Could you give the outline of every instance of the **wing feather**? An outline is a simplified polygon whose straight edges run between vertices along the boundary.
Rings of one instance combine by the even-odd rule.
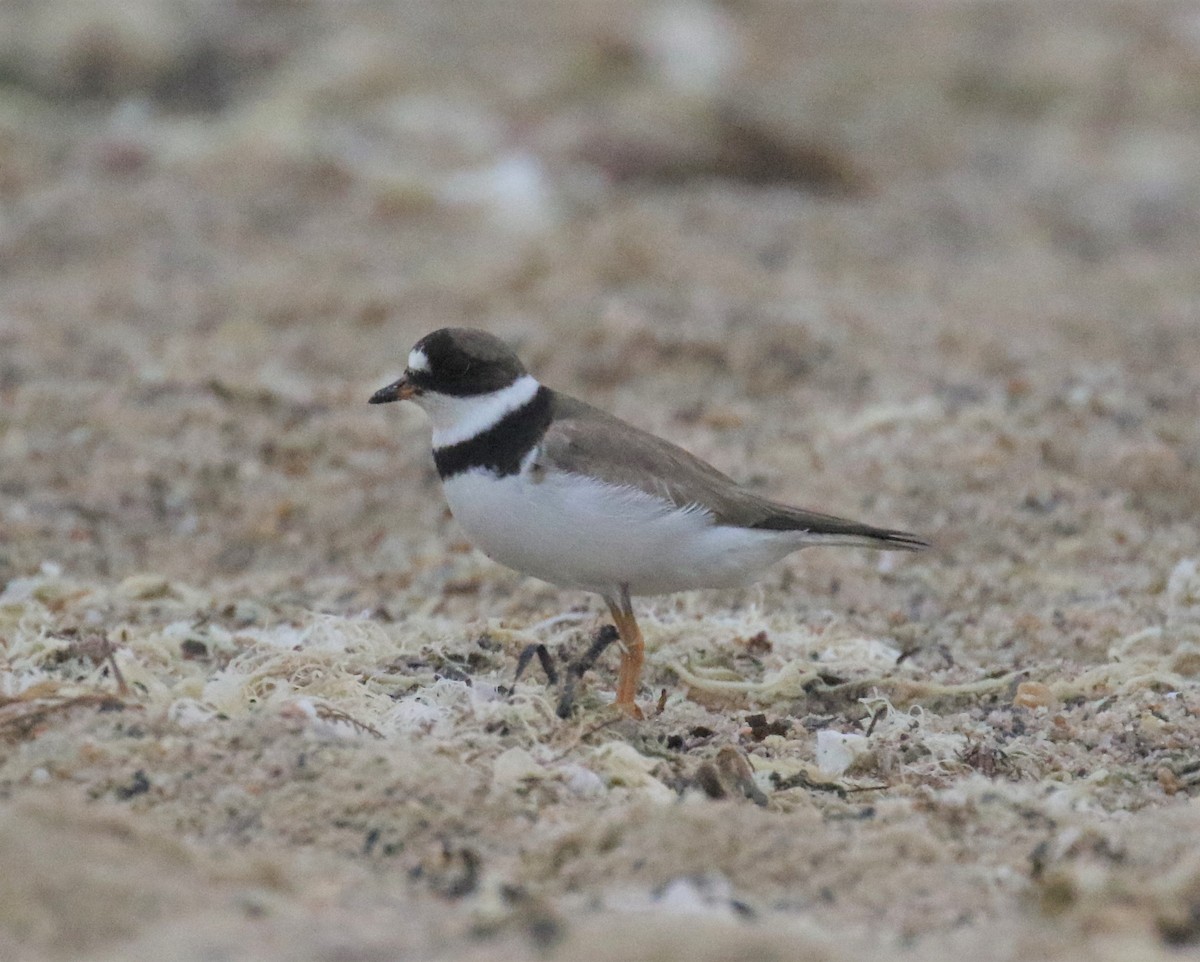
[[[917,536],[777,503],[745,489],[719,470],[681,448],[573,398],[554,393],[554,417],[541,442],[537,463],[547,468],[594,477],[614,485],[636,488],[684,509],[702,509],[710,515],[714,524],[777,531],[796,531],[814,535],[814,541],[864,545],[878,548],[915,550],[928,544]]]

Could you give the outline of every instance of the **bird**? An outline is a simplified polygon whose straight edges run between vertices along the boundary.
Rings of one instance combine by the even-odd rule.
[[[504,340],[480,329],[446,327],[423,336],[408,353],[403,376],[372,394],[371,405],[410,400],[423,409],[431,422],[433,458],[451,514],[472,543],[494,561],[557,586],[598,593],[608,606],[622,645],[614,708],[634,718],[643,717],[636,701],[644,658],[644,642],[631,599],[695,589],[736,587],[751,583],[763,570],[801,548],[818,545],[844,545],[911,552],[929,546],[920,536],[774,502],[747,488],[683,448],[538,381]]]

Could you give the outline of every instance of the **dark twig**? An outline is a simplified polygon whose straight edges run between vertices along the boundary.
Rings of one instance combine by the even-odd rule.
[[[115,656],[116,649],[105,635],[101,640],[102,645],[101,650],[105,658],[110,666],[117,685],[118,692],[120,696],[128,696],[129,692],[129,688],[117,663]]]
[[[592,644],[582,657],[568,667],[561,697],[556,712],[559,718],[564,719],[570,716],[574,703],[576,685],[585,673],[591,669],[606,649],[619,639],[618,631],[614,625],[605,625],[597,633]]]
[[[870,737],[874,731],[877,724],[885,715],[887,710],[887,706],[880,706],[872,715],[868,726],[865,732],[865,737]]]
[[[33,733],[37,727],[55,714],[66,712],[77,707],[94,707],[102,711],[141,707],[129,704],[111,695],[89,693],[71,697],[24,699],[20,698],[0,699],[0,737],[26,737]]]
[[[378,739],[384,739],[385,735],[375,727],[359,720],[342,710],[325,704],[317,704],[315,708],[317,717],[323,721],[332,722],[340,722],[348,724],[358,731],[368,733]]]
[[[514,685],[518,682],[535,655],[536,655],[550,686],[558,685],[558,674],[547,647],[541,643],[533,643],[525,647],[521,652],[518,658],[514,679]]]

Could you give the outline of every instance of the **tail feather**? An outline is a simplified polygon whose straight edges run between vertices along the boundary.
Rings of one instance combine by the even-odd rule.
[[[756,529],[779,531],[792,531],[810,535],[814,544],[858,546],[881,550],[893,550],[914,551],[929,547],[930,543],[920,536],[900,530],[881,528],[833,516],[800,510],[780,505],[778,510],[754,525]]]
[[[854,535],[850,534],[828,534],[811,531],[812,543],[823,545],[864,547],[877,550],[894,551],[916,551],[931,547],[929,542],[911,533],[895,530],[876,529],[870,533]],[[804,529],[792,529],[799,531]]]

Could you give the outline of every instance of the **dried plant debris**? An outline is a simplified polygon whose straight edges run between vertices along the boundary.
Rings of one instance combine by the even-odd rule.
[[[108,695],[85,693],[59,697],[39,690],[37,685],[12,698],[0,698],[0,738],[22,739],[35,736],[46,727],[56,716],[81,708],[91,708],[102,711],[119,711],[129,707],[126,702]],[[46,688],[55,687],[47,683]]]
[[[1075,750],[1079,725],[1118,725],[1135,716],[1147,753],[1130,770],[1149,773],[1171,792],[1187,791],[1190,770],[1177,753],[1187,741],[1179,727],[1191,710],[1185,678],[1167,666],[1179,664],[1178,648],[1127,656],[1128,641],[1112,646],[1115,660],[1065,682],[1016,682],[1013,675],[960,683],[882,676],[846,681],[849,665],[840,661],[837,675],[800,656],[803,636],[763,654],[763,681],[744,679],[735,668],[682,668],[673,658],[683,639],[660,645],[651,660],[668,680],[660,714],[644,726],[629,727],[608,716],[594,695],[579,703],[576,688],[614,638],[610,625],[588,635],[567,624],[554,629],[574,639],[557,656],[542,642],[516,646],[528,636],[494,627],[481,637],[449,623],[433,622],[423,629],[365,618],[293,613],[289,622],[224,629],[216,600],[181,584],[149,592],[124,585],[118,595],[53,574],[11,585],[0,601],[7,628],[8,695],[0,709],[0,728],[11,738],[32,738],[78,707],[110,712],[131,708],[194,733],[219,720],[268,714],[322,738],[466,738],[476,752],[508,752],[513,738],[533,739],[550,753],[526,754],[531,777],[558,783],[557,766],[592,746],[612,746],[611,735],[658,743],[666,764],[699,751],[705,755],[687,778],[711,798],[744,795],[766,805],[770,788],[850,774],[877,785],[947,780],[966,768],[992,778],[1019,779],[1047,771],[1051,746],[1059,757]],[[117,614],[119,646],[90,634],[84,645],[46,629],[66,616],[84,621],[97,605]],[[653,764],[636,775],[613,776],[611,747],[608,774],[596,772],[607,786],[664,785]],[[1098,736],[1090,754],[1079,755],[1089,777],[1099,755],[1120,747]],[[523,670],[537,659],[547,683],[524,682]],[[776,710],[739,713],[732,705],[745,698]],[[219,658],[198,658],[183,642],[192,641]],[[669,633],[673,622],[659,613],[650,622]],[[507,758],[505,782],[522,783]],[[596,677],[600,695],[612,669]],[[116,694],[113,679],[124,681],[127,696]],[[713,692],[725,699],[714,707],[705,700]]]
[[[565,877],[617,912],[637,903],[668,914],[715,906],[733,918],[787,918],[789,899],[754,874],[799,878],[780,859],[801,858],[785,844],[759,854],[759,869],[741,860],[753,811],[826,838],[836,825],[854,826],[881,845],[915,818],[969,827],[941,857],[963,858],[1000,819],[1034,854],[1026,869],[1048,917],[1086,920],[1111,895],[1086,889],[1064,835],[1037,848],[1048,826],[1102,826],[1123,809],[1196,794],[1194,735],[1200,700],[1188,655],[1194,634],[1182,575],[1164,599],[1168,621],[1113,640],[1100,662],[1084,669],[1049,662],[973,679],[955,662],[902,658],[900,646],[841,630],[812,631],[757,612],[700,617],[686,604],[651,605],[645,621],[651,645],[647,680],[663,689],[659,711],[640,724],[610,714],[612,628],[590,615],[525,619],[521,629],[420,613],[423,587],[412,585],[393,597],[414,612],[400,619],[323,612],[321,598],[279,600],[160,578],[132,578],[113,586],[46,566],[40,574],[9,582],[0,599],[5,664],[0,736],[11,750],[0,771],[10,790],[64,782],[86,786],[88,796],[240,846],[296,844],[397,865],[426,898],[467,904],[476,937],[525,941],[546,951],[567,943],[584,907],[555,893]],[[632,852],[651,843],[618,827],[654,811],[695,812],[698,805],[727,813],[702,829],[717,848],[714,864],[650,844],[665,866],[639,896]],[[540,835],[539,820],[551,812],[566,827],[604,819],[613,834],[580,851],[565,848],[548,866],[512,858]],[[1173,888],[1162,900],[1144,899],[1164,943],[1189,944],[1190,924]],[[985,899],[986,888],[964,877],[959,884],[970,899]]]

